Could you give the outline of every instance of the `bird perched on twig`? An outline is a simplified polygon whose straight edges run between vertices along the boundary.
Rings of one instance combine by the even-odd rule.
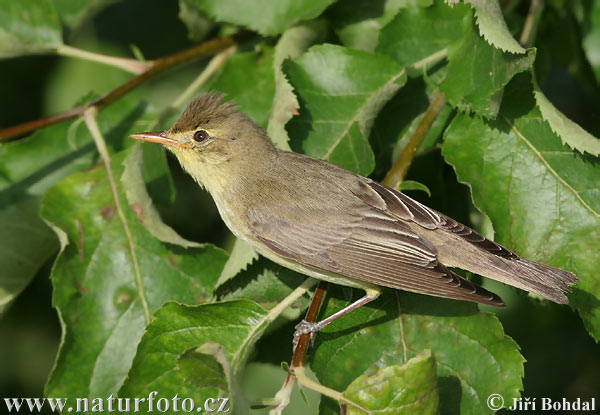
[[[423,294],[500,306],[505,306],[499,297],[453,272],[448,267],[461,268],[536,294],[558,303],[568,303],[564,293],[579,279],[571,273],[526,259],[447,216],[427,207],[394,189],[319,159],[276,149],[264,130],[229,102],[222,103],[223,94],[209,93],[193,100],[176,123],[168,131],[136,133],[131,138],[162,144],[176,156],[185,170],[212,195],[222,218],[231,231],[266,257],[283,266],[318,279],[365,290],[367,295],[318,323],[301,322],[297,334],[318,331],[337,318],[377,298],[384,286]]]

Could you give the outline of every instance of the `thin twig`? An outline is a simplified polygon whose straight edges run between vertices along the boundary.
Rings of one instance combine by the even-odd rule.
[[[407,146],[410,150],[405,149],[389,174],[401,182],[417,150],[446,101],[444,96],[441,92],[434,100]],[[293,356],[290,371],[281,389],[276,393],[274,401],[279,402],[278,406],[269,411],[271,415],[280,415],[283,410],[289,403],[291,394],[299,372],[305,377],[304,370],[306,355],[311,338],[311,334],[302,334],[299,338]],[[306,322],[315,322],[318,312],[325,298],[327,283],[322,281],[317,289],[305,318]],[[405,71],[418,71],[447,57],[447,52],[445,48],[408,67]],[[405,169],[397,174],[393,173],[394,168],[399,169]],[[310,382],[310,388],[314,390],[314,382]],[[339,398],[341,404],[347,400]],[[325,388],[328,392],[332,390]]]
[[[7,141],[24,135],[37,129],[80,116],[89,108],[100,110],[111,104],[147,80],[174,67],[201,57],[210,55],[243,41],[249,38],[250,32],[241,32],[234,35],[210,40],[189,49],[155,60],[148,69],[101,97],[86,104],[52,116],[42,118],[0,130],[0,142]]]
[[[136,75],[141,73],[148,69],[152,65],[152,61],[144,62],[133,59],[108,55],[92,52],[67,45],[62,44],[56,48],[56,54],[63,56],[81,59],[104,64],[119,68]]]
[[[303,333],[299,338],[292,358],[292,362],[290,370],[283,385],[276,395],[274,399],[279,404],[269,413],[279,415],[290,402],[290,398],[296,379],[296,369],[304,367],[307,352],[311,338],[311,333]],[[327,282],[320,281],[305,317],[306,322],[315,322],[317,318],[320,308],[325,298],[327,287]]]
[[[414,158],[417,151],[446,102],[444,94],[440,92],[430,105],[413,135],[392,167],[387,174],[382,182],[387,185],[394,188],[398,187],[404,178]]]
[[[191,96],[209,80],[215,73],[219,69],[223,66],[230,56],[234,54],[238,49],[238,45],[233,45],[214,56],[198,76],[175,100],[172,105],[172,107],[177,108],[181,106],[189,100]]]
[[[545,5],[544,0],[531,0],[530,6],[521,34],[519,42],[523,47],[528,48],[532,46],[534,42],[537,29],[540,18]]]

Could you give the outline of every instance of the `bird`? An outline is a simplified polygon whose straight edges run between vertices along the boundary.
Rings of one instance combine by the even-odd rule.
[[[315,333],[345,314],[376,299],[385,287],[428,295],[501,307],[506,306],[499,296],[458,275],[452,268],[460,268],[532,293],[560,304],[569,303],[566,294],[579,279],[572,273],[526,259],[444,214],[430,208],[395,189],[318,158],[276,148],[266,133],[231,101],[223,102],[224,94],[209,92],[192,100],[171,128],[164,131],[135,133],[130,136],[138,140],[161,144],[174,154],[185,171],[212,196],[222,219],[233,234],[253,247],[262,255],[278,264],[308,276],[340,285],[365,290],[364,296],[323,320],[311,323],[303,321],[296,327],[295,339],[302,333]]]

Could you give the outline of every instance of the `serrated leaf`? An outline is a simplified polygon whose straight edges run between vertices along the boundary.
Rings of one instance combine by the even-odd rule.
[[[289,122],[287,128],[292,140],[292,149],[300,152],[334,162],[343,167],[363,175],[368,175],[374,167],[374,156],[367,140],[373,121],[381,108],[406,81],[405,70],[387,57],[364,51],[360,51],[332,45],[320,45],[311,48],[307,53],[294,61],[285,61],[284,70],[293,86],[301,104],[300,115]]]
[[[425,350],[418,353],[403,365],[394,365],[371,369],[354,380],[344,392],[344,396],[369,411],[367,413],[349,404],[347,408],[347,414],[370,414],[374,412],[381,414],[391,414],[398,415],[407,414],[434,415],[439,414],[439,398],[437,390],[437,379],[435,359],[430,350]]]
[[[147,191],[143,176],[143,159],[142,144],[138,143],[132,149],[124,162],[124,171],[121,180],[129,205],[135,212],[140,220],[151,234],[158,239],[164,242],[185,247],[201,247],[199,243],[187,240],[179,235],[170,227],[163,222],[150,197]]]
[[[0,58],[5,58],[37,53],[43,53],[52,51],[62,44],[61,28],[58,16],[51,0],[3,0],[0,4]]]
[[[156,239],[147,230],[129,205],[122,188],[116,182],[121,211],[113,198],[113,190],[103,166],[98,166],[89,171],[73,174],[48,190],[44,198],[41,211],[44,219],[51,223],[68,242],[63,248],[52,270],[53,304],[59,311],[63,324],[63,340],[56,363],[47,385],[46,395],[67,397],[106,396],[116,391],[124,381],[149,318],[148,313],[152,313],[166,301],[171,300],[194,304],[209,299],[227,256],[223,251],[210,245],[187,249],[169,246]],[[114,156],[112,162],[113,176],[119,178],[122,173],[127,150]]]
[[[441,414],[481,415],[494,413],[486,404],[487,397],[492,393],[499,393],[508,401],[517,396],[522,388],[523,364],[524,360],[516,343],[504,334],[502,326],[495,315],[478,311],[477,306],[472,303],[436,298],[404,292],[388,290],[380,299],[337,320],[318,334],[311,367],[322,384],[336,390],[344,390],[352,380],[363,374],[364,370],[403,364],[422,350],[431,349],[437,362],[437,378]],[[335,312],[352,301],[334,294],[336,298],[330,298],[325,311],[320,314],[324,317]],[[321,414],[332,413],[337,403],[322,398]]]
[[[481,35],[491,45],[506,52],[522,54],[527,52],[514,38],[509,31],[499,4],[497,0],[462,0],[466,3],[470,4],[475,10],[476,21]],[[459,0],[446,0],[450,4],[456,4]]]
[[[549,125],[554,133],[560,137],[563,143],[576,150],[582,153],[586,152],[595,156],[600,156],[600,140],[589,133],[577,124],[569,119],[550,102],[540,89],[535,89],[533,93],[543,118]]]
[[[253,263],[258,258],[258,254],[252,246],[239,238],[236,238],[233,248],[216,284],[217,288],[234,277],[240,272],[247,269],[247,266]]]
[[[166,396],[177,394],[194,398],[194,402],[203,402],[208,398],[214,398],[222,391],[224,396],[230,397],[232,393],[232,382],[236,382],[251,347],[266,327],[265,318],[267,314],[260,306],[250,300],[237,300],[220,303],[211,303],[193,307],[172,303],[167,303],[157,311],[152,322],[148,327],[139,345],[137,353],[127,380],[119,392],[119,396],[126,397],[146,396],[155,389]],[[225,370],[221,370],[210,363],[204,377],[181,368],[181,357],[189,348],[216,342],[224,348],[224,355],[217,359],[222,367],[226,358]],[[230,390],[223,391],[226,380]],[[248,410],[243,406],[234,412]]]
[[[285,129],[285,125],[299,109],[299,104],[291,86],[285,76],[282,69],[282,64],[285,59],[295,59],[305,52],[308,47],[315,43],[318,43],[324,37],[326,28],[325,22],[319,20],[315,20],[295,26],[289,29],[283,33],[275,47],[275,55],[273,60],[273,64],[275,73],[275,95],[273,100],[272,109],[267,128],[267,133],[278,149],[287,150],[291,150],[289,143],[289,138]]]
[[[259,51],[240,53],[229,58],[220,74],[210,83],[209,88],[228,94],[226,100],[233,99],[238,106],[255,122],[262,127],[266,128],[275,91],[275,76],[273,66],[273,49],[265,46]]]
[[[413,7],[401,9],[394,19],[383,28],[379,37],[379,44],[375,51],[391,57],[404,66],[412,64],[440,51],[444,50],[447,46],[463,37],[470,27],[472,20],[472,12],[468,6],[459,4],[451,8],[441,0],[436,0],[433,6],[425,8]]]
[[[491,46],[472,29],[457,47],[450,48],[448,56],[449,60],[447,77],[440,85],[440,90],[445,94],[448,101],[463,111],[474,112],[484,116],[493,118],[497,115],[502,99],[502,89],[511,80],[514,75],[531,67],[535,58],[535,50],[529,49],[525,55],[517,55],[503,52]]]
[[[533,99],[530,74],[523,74],[508,85],[499,120],[489,123],[479,118],[462,115],[455,118],[446,132],[443,153],[446,160],[454,166],[460,180],[471,185],[475,205],[492,219],[499,241],[526,258],[574,272],[581,280],[569,297],[571,305],[578,310],[588,331],[598,340],[600,336],[600,282],[597,271],[600,266],[600,201],[600,165],[572,151],[562,143],[543,119]]]
[[[213,0],[195,0],[195,6],[218,21],[237,25],[241,25],[264,35],[275,35],[282,32],[297,22],[314,18],[320,15],[334,0],[280,0],[275,2],[268,0],[233,0],[229,1]]]
[[[0,256],[1,269],[6,270],[4,288],[7,292],[4,299],[8,301],[16,296],[24,289],[40,267],[58,248],[55,236],[48,226],[39,218],[38,211],[42,196],[47,188],[72,173],[89,168],[93,163],[97,156],[91,137],[79,119],[50,126],[38,131],[26,138],[5,144],[1,147],[0,168],[0,221],[12,224],[15,233],[10,227],[5,228],[19,251],[18,256],[11,250],[5,249],[5,255]],[[121,146],[124,138],[131,130],[133,120],[138,120],[140,129],[147,123],[150,116],[136,100],[121,100],[100,114],[100,122],[111,127],[110,146]],[[158,163],[155,167],[158,174],[161,170]]]

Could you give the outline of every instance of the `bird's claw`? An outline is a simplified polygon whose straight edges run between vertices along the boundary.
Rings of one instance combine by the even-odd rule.
[[[300,336],[304,334],[310,334],[310,345],[312,346],[314,339],[314,334],[319,331],[318,323],[313,322],[309,322],[305,320],[303,320],[295,326],[295,331],[293,337],[293,350],[295,350],[299,341]]]

